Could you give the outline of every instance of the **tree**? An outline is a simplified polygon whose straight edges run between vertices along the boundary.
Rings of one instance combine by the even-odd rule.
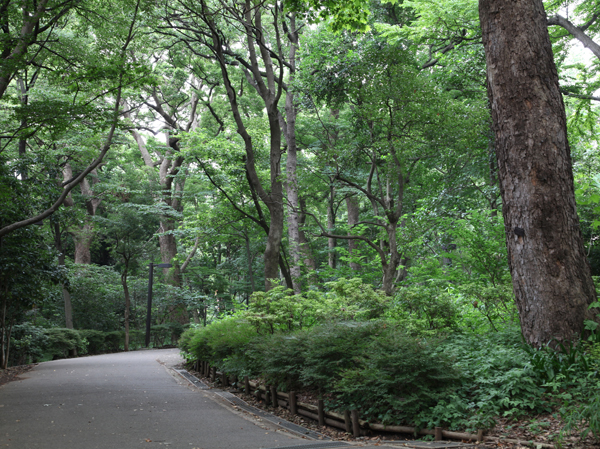
[[[131,302],[128,281],[128,276],[142,255],[148,252],[148,243],[151,239],[152,233],[151,229],[155,229],[157,223],[152,220],[153,216],[148,217],[136,208],[136,204],[124,203],[112,207],[111,213],[107,219],[99,219],[104,224],[106,236],[111,245],[111,252],[120,259],[121,284],[123,288],[125,303],[124,315],[125,337],[124,351],[129,351],[130,319],[130,306]]]
[[[53,32],[61,20],[80,1],[76,0],[61,1],[63,0],[20,1],[6,0],[0,4],[0,30],[1,34],[0,43],[0,99],[2,98],[12,80],[20,69],[34,63],[35,58],[50,40]],[[29,47],[37,47],[35,51],[28,54]]]
[[[266,206],[270,216],[266,249],[264,254],[265,272],[265,289],[271,288],[273,280],[278,277],[281,246],[284,233],[284,192],[281,167],[282,143],[288,135],[288,145],[294,145],[292,135],[295,117],[292,96],[286,110],[287,123],[279,109],[285,86],[284,78],[286,67],[291,66],[286,58],[294,56],[298,35],[293,14],[289,29],[282,3],[254,5],[249,1],[235,3],[226,1],[193,3],[181,0],[168,6],[168,34],[177,29],[179,39],[198,57],[214,60],[222,75],[222,84],[225,89],[238,134],[245,144],[245,165],[249,186]],[[249,132],[248,118],[243,116],[241,102],[243,91],[237,92],[237,85],[244,86],[240,79],[245,79],[261,98],[268,123],[269,179],[263,181],[257,168],[257,157],[260,145]],[[291,49],[287,56],[284,52],[284,44],[282,36],[286,36],[286,31],[290,33]],[[295,188],[293,175],[288,181],[291,189]],[[291,208],[295,207],[292,201]]]
[[[307,89],[311,84],[315,96],[329,99],[330,107],[337,106],[335,102],[347,101],[352,106],[342,115],[348,115],[351,121],[344,143],[340,142],[336,147],[320,151],[330,168],[340,191],[363,198],[372,210],[359,218],[350,216],[355,212],[349,207],[351,226],[346,236],[323,228],[320,236],[360,242],[369,246],[381,264],[383,289],[387,295],[392,295],[396,283],[404,278],[408,255],[405,229],[416,202],[445,181],[448,172],[452,172],[461,159],[470,159],[477,148],[477,139],[471,139],[470,132],[483,123],[481,107],[471,107],[453,100],[449,95],[438,90],[426,72],[419,70],[411,53],[376,37],[372,38],[364,37],[345,46],[342,39],[334,39],[329,50],[323,42],[305,55],[303,63],[314,70],[305,85]],[[326,42],[332,37],[322,32]],[[431,173],[443,173],[444,177],[437,177]]]
[[[22,322],[27,311],[44,301],[44,286],[52,282],[64,282],[64,272],[57,267],[54,261],[55,255],[45,243],[37,226],[17,230],[9,235],[0,237],[0,369],[6,369],[9,358],[9,351],[13,326]],[[35,206],[31,201],[31,190],[40,190],[44,188],[30,179],[17,179],[13,173],[21,171],[18,163],[13,162],[0,155],[0,223],[0,227],[19,220],[28,215]]]
[[[480,0],[480,15],[487,65],[488,89],[494,127],[509,263],[523,334],[529,343],[539,347],[553,339],[570,340],[579,336],[583,329],[585,318],[595,318],[588,306],[597,299],[584,249],[575,204],[571,156],[567,137],[566,116],[546,24],[546,15],[541,1]]]
[[[53,30],[57,20],[67,13],[72,2],[59,2],[50,8],[47,1],[38,2],[37,11],[30,13],[28,7],[24,7],[22,12],[24,19],[23,32],[32,29],[23,36],[14,38],[7,32],[11,29],[4,18],[3,52],[7,52],[12,41],[17,42],[12,51],[2,62],[0,69],[0,98],[6,102],[10,80],[18,75],[19,69],[32,65],[37,67],[31,77],[30,87],[40,84],[34,81],[43,72],[48,72],[46,90],[35,105],[23,100],[23,74],[19,75],[20,106],[10,109],[9,117],[16,125],[3,133],[2,152],[16,139],[19,144],[19,156],[23,156],[28,139],[35,142],[36,149],[41,149],[34,159],[55,159],[57,167],[51,172],[54,177],[72,154],[70,145],[57,145],[58,135],[64,135],[74,123],[85,128],[93,128],[85,120],[99,121],[106,126],[100,129],[106,134],[102,142],[96,141],[91,145],[95,148],[93,155],[86,154],[83,170],[62,183],[56,180],[61,189],[42,208],[32,211],[33,216],[14,223],[8,223],[0,229],[0,237],[49,217],[62,205],[72,189],[101,164],[104,157],[110,148],[117,129],[123,88],[144,77],[134,64],[128,64],[128,48],[135,37],[141,1],[125,3],[122,16],[115,15],[109,26],[103,18],[91,26],[92,17],[83,24],[73,21],[72,28],[82,27],[94,36],[87,41],[81,38],[82,44],[75,49],[85,53],[80,60],[53,48],[46,48],[51,44],[61,46],[49,34],[42,39],[38,32]],[[39,19],[46,11],[61,12],[45,26],[39,25]],[[42,47],[30,55],[26,53],[27,49],[36,38],[43,40],[36,43]],[[46,137],[38,131],[43,128],[49,132]],[[97,107],[105,100],[111,106]],[[12,2],[8,1],[2,4],[6,6]],[[19,56],[11,59],[10,54]],[[47,177],[45,172],[40,176]]]

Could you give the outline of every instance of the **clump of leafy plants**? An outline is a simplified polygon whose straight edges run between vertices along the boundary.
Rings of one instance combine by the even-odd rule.
[[[277,332],[290,332],[311,327],[320,324],[333,321],[359,321],[373,319],[382,316],[389,306],[391,300],[382,292],[374,289],[372,285],[366,284],[360,278],[344,279],[324,284],[328,291],[322,292],[313,290],[297,295],[290,289],[280,286],[274,288],[266,292],[255,292],[252,296],[247,309],[238,315],[253,325],[259,334],[273,334]]]
[[[570,382],[581,373],[589,371],[591,364],[586,353],[586,346],[583,342],[575,343],[571,341],[566,342],[552,341],[546,345],[539,348],[534,348],[527,345],[523,345],[524,350],[529,354],[529,364],[536,375],[546,383],[554,381],[560,375],[565,382]]]
[[[190,328],[183,333],[180,342],[180,347],[188,359],[192,359],[209,361],[212,365],[220,366],[226,359],[243,350],[251,339],[257,336],[256,331],[252,325],[238,317],[230,316],[213,322],[209,325],[205,327]]]
[[[563,436],[575,429],[580,429],[580,438],[585,438],[591,433],[597,441],[600,441],[600,382],[598,382],[588,391],[591,395],[587,401],[568,403],[561,409],[561,413],[565,422],[565,426],[560,434]]]
[[[549,404],[544,398],[545,391],[536,375],[528,363],[528,355],[524,348],[517,328],[509,328],[504,331],[482,335],[466,334],[456,334],[449,337],[437,347],[437,351],[442,352],[452,359],[454,368],[461,371],[460,386],[451,395],[439,398],[438,402],[434,407],[419,414],[416,421],[425,428],[443,425],[453,428],[468,428],[487,427],[493,424],[496,416],[517,417],[527,413],[537,413],[549,411]]]
[[[23,365],[31,362],[35,363],[43,359],[45,350],[48,344],[48,338],[43,328],[27,323],[23,323],[14,326],[11,333],[11,342],[9,354],[12,366]]]
[[[47,339],[47,347],[45,348],[47,353],[54,358],[63,358],[68,356],[70,351],[76,350],[79,352],[85,352],[86,347],[85,343],[80,334],[77,330],[61,328],[44,329]]]
[[[447,356],[435,350],[437,342],[407,335],[400,329],[394,326],[383,327],[367,341],[362,351],[354,356],[354,366],[341,372],[339,380],[335,384],[333,389],[337,394],[339,405],[347,409],[358,408],[364,417],[373,419],[389,424],[412,423],[415,416],[437,404],[440,398],[452,394],[460,384],[460,370],[455,367]]]

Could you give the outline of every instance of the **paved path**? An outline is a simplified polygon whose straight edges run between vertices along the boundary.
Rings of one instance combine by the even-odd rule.
[[[164,447],[190,449],[246,448],[251,449],[304,445],[314,443],[261,423],[256,424],[222,405],[208,393],[195,391],[169,374],[165,367],[180,362],[177,349],[130,352],[47,362],[22,376],[23,380],[12,382],[0,388],[0,448],[7,447],[23,449],[116,449]]]
[[[210,449],[282,449],[293,448],[318,449],[359,446],[364,449],[376,447],[358,444],[350,446],[340,442],[315,441],[287,432],[266,420],[258,421],[248,414],[236,411],[221,397],[210,391],[201,391],[178,375],[172,376],[169,369],[182,361],[178,349],[129,352],[47,362],[39,365],[18,380],[0,387],[0,448],[37,449],[131,449],[135,448]]]

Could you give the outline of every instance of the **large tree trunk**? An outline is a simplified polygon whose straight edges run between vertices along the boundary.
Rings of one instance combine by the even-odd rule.
[[[492,111],[510,269],[523,333],[529,343],[536,346],[544,345],[552,339],[567,340],[577,338],[582,330],[584,318],[594,318],[587,307],[596,299],[596,295],[584,249],[575,204],[572,168],[566,128],[566,118],[548,33],[542,0],[480,0],[480,17],[487,62],[488,90]]]
[[[92,187],[87,178],[84,178],[80,184],[81,193],[85,201],[85,206],[87,214],[84,219],[84,224],[81,226],[73,226],[69,231],[72,236],[75,247],[74,262],[77,264],[91,264],[91,246],[94,240],[96,233],[91,217],[95,216],[102,199],[94,197],[94,193]],[[72,167],[67,162],[63,169],[63,176],[65,180],[71,179],[73,175]],[[98,181],[96,168],[90,174],[92,177],[92,185]],[[71,206],[74,204],[71,196],[69,196],[69,201],[65,201],[66,205]]]
[[[293,285],[293,289],[296,294],[301,293],[302,288],[300,279],[301,275],[301,265],[302,261],[301,252],[301,246],[299,230],[299,208],[298,185],[296,172],[297,166],[297,148],[295,132],[296,117],[297,113],[294,103],[294,96],[293,91],[288,90],[286,94],[285,111],[286,119],[284,123],[285,137],[287,144],[286,175],[287,206],[288,214],[288,227],[289,249],[292,261],[290,269]],[[297,42],[291,43],[289,59],[292,63],[292,67],[295,67],[295,52]],[[292,70],[292,81],[293,79],[293,69]],[[295,34],[295,26],[293,32]]]
[[[95,236],[95,232],[93,224],[89,222],[86,217],[86,222],[83,226],[76,228],[75,227],[71,229],[71,233],[75,246],[74,262],[77,264],[91,264],[91,245]]]
[[[169,233],[159,235],[159,242],[161,258],[162,263],[172,263],[174,258],[177,256],[177,243],[174,235]],[[178,287],[180,287],[181,283],[178,266],[174,265],[173,269],[163,268],[163,274],[165,279],[168,284]],[[160,233],[172,231],[176,229],[176,223],[167,219],[163,219],[160,223]]]
[[[394,292],[395,281],[398,274],[397,272],[401,262],[401,256],[398,251],[397,238],[397,231],[398,223],[393,221],[386,225],[386,229],[388,237],[388,242],[386,250],[383,255],[382,260],[383,275],[382,288],[387,296],[392,296]],[[385,253],[388,253],[386,258]]]
[[[250,240],[246,232],[244,234],[246,251],[248,267],[248,275],[252,294],[257,290],[255,285],[253,267],[252,268],[254,258],[251,251],[250,244]]]
[[[265,288],[267,291],[277,285],[277,280],[279,277],[279,262],[281,245],[284,229],[284,220],[283,205],[280,207],[273,203],[268,205],[271,213],[271,217],[266,247],[264,255],[265,279]],[[283,194],[280,199],[283,200]]]

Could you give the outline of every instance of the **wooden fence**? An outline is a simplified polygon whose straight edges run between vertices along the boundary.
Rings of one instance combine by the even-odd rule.
[[[360,419],[357,410],[351,410],[340,413],[324,410],[324,401],[319,398],[317,406],[297,401],[297,396],[294,391],[286,392],[277,391],[275,386],[258,384],[249,380],[247,375],[243,380],[243,384],[236,378],[232,378],[225,373],[217,371],[216,367],[211,367],[208,362],[198,361],[195,364],[195,369],[213,382],[219,379],[223,388],[235,383],[239,388],[243,387],[246,394],[254,394],[258,401],[263,400],[267,406],[287,408],[292,414],[305,416],[318,422],[320,426],[328,425],[346,431],[356,437],[366,434],[367,429],[380,431],[418,435],[432,435],[436,441],[447,439],[469,440],[483,442],[483,429],[478,430],[477,434],[448,431],[438,427],[432,430],[428,429],[419,429],[409,426],[389,426],[373,423]]]

